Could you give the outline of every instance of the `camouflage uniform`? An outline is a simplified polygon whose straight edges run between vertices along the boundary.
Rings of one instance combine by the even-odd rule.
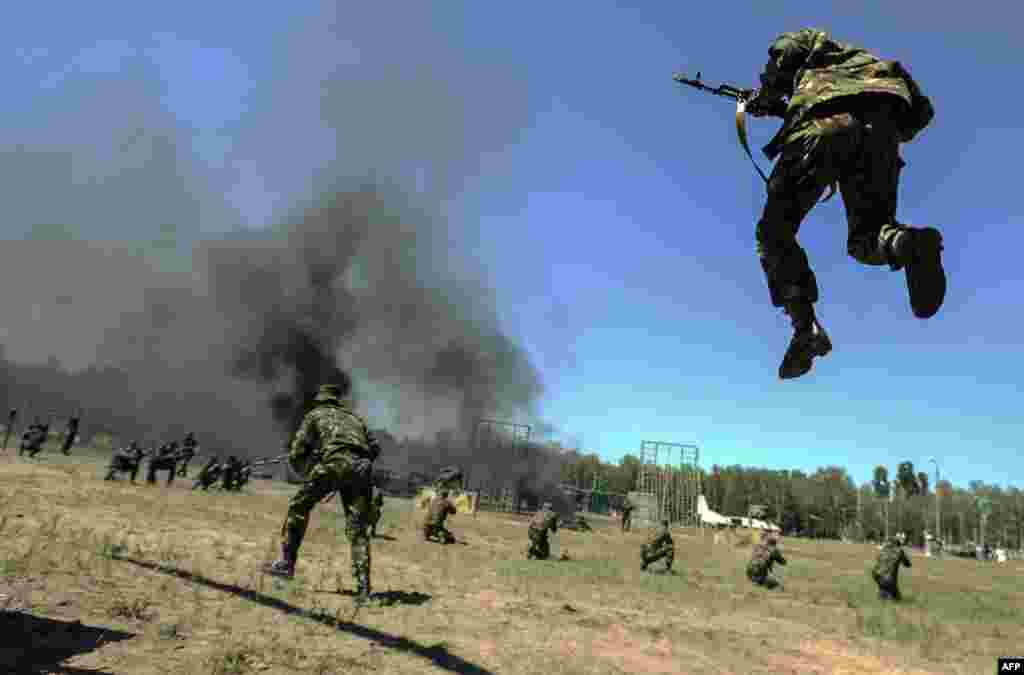
[[[627,497],[622,506],[622,521],[621,525],[624,532],[630,531],[631,525],[631,516],[635,507]]]
[[[132,441],[126,449],[122,449],[118,451],[112,456],[105,479],[109,481],[115,479],[119,473],[130,473],[130,481],[134,483],[144,455],[143,451],[137,441]]]
[[[177,473],[178,477],[187,477],[188,465],[197,453],[198,445],[193,432],[188,432],[181,443],[180,462]]]
[[[37,419],[24,433],[19,448],[19,456],[26,454],[33,459],[42,449],[48,437],[49,431],[49,425],[41,422]]]
[[[530,522],[528,531],[529,543],[527,554],[528,559],[547,560],[550,556],[549,533],[558,532],[559,515],[552,511],[550,503],[545,503],[540,511],[535,514]]]
[[[449,499],[447,491],[443,491],[431,499],[423,524],[423,536],[426,541],[435,540],[443,544],[449,544],[455,542],[455,537],[444,527],[447,517],[456,513],[456,509]]]
[[[800,224],[828,187],[838,184],[846,209],[848,224],[847,252],[863,265],[889,265],[892,270],[904,269],[913,313],[921,319],[935,315],[944,300],[946,281],[941,262],[941,234],[933,228],[909,228],[896,220],[898,181],[903,164],[898,145],[911,140],[930,123],[935,111],[907,70],[899,62],[882,60],[857,46],[835,41],[824,31],[805,29],[779,36],[769,49],[770,60],[761,76],[762,88],[748,107],[752,115],[783,117],[783,126],[763,151],[770,159],[779,158],[769,179],[767,200],[756,230],[757,248],[772,304],[790,314],[795,332],[778,374],[783,379],[798,377],[810,370],[814,356],[823,356],[831,350],[830,340],[814,314],[813,305],[818,299],[817,283],[806,254],[796,239]]]
[[[211,457],[198,473],[192,488],[194,490],[201,487],[205,491],[217,482],[222,472],[222,468],[218,458]]]
[[[173,482],[176,473],[177,453],[177,442],[172,441],[161,446],[155,455],[150,458],[148,465],[148,471],[146,481],[150,484],[155,484],[157,479],[157,471],[164,470],[168,472],[166,485],[170,486]]]
[[[78,437],[80,420],[76,417],[71,417],[66,428],[61,450],[65,455],[69,455],[72,448]]]
[[[766,533],[762,537],[762,541],[756,544],[753,549],[751,558],[746,569],[747,576],[753,583],[770,588],[775,588],[779,584],[773,579],[769,575],[774,564],[786,565],[787,561],[777,549],[777,540]]]
[[[374,495],[372,500],[369,521],[370,531],[372,538],[377,536],[376,530],[382,514],[384,500],[383,499],[383,494],[380,488],[374,487],[373,489]]]
[[[674,542],[671,536],[668,520],[663,520],[659,528],[653,531],[646,542],[641,547],[641,570],[645,571],[649,565],[664,558],[666,571],[671,571],[674,560]]]
[[[353,412],[340,387],[333,385],[322,385],[315,399],[315,406],[304,418],[292,441],[288,462],[296,472],[305,476],[305,481],[290,501],[288,512],[282,531],[282,558],[271,565],[268,571],[272,574],[288,578],[293,576],[300,547],[307,529],[311,510],[326,497],[335,492],[340,494],[347,516],[346,533],[351,545],[352,572],[357,584],[359,601],[369,600],[371,590],[371,564],[370,541],[367,530],[372,490],[372,465],[380,453],[380,448],[364,420]],[[303,470],[310,465],[308,472]]]
[[[911,563],[901,546],[901,539],[897,537],[886,543],[880,552],[876,563],[871,572],[872,577],[878,586],[880,599],[898,601],[902,599],[898,585],[898,575],[900,566],[911,567]]]

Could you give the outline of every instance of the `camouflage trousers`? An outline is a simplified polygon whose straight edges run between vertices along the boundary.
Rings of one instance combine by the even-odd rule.
[[[541,530],[530,528],[528,532],[529,544],[527,555],[528,559],[532,559],[547,560],[550,556],[550,544],[547,530]]]
[[[435,540],[443,544],[450,544],[455,542],[455,537],[446,528],[443,524],[428,524],[423,525],[423,533],[424,539],[428,541]]]
[[[360,591],[370,592],[371,557],[370,548],[370,539],[367,532],[372,493],[371,473],[372,463],[367,459],[350,457],[336,459],[328,463],[319,463],[313,466],[303,484],[290,500],[287,516],[282,529],[282,548],[286,559],[294,563],[308,527],[310,513],[316,505],[334,492],[339,492],[346,512],[346,524],[345,531],[351,547],[352,574]]]
[[[872,576],[879,588],[879,598],[882,600],[890,600],[899,602],[902,598],[898,585],[897,580],[879,575],[877,572],[873,572]]]
[[[674,547],[670,546],[666,546],[658,548],[653,548],[647,544],[641,545],[641,560],[643,565],[646,566],[663,559],[665,560],[666,569],[670,569],[674,562]]]
[[[890,120],[895,117],[895,107],[903,101],[881,94],[858,105],[841,100],[816,112],[812,110],[810,118],[798,124],[787,136],[783,150],[769,178],[767,200],[756,229],[757,249],[773,306],[782,307],[793,301],[817,302],[818,286],[806,253],[796,239],[801,223],[829,186],[837,183],[844,203],[848,226],[847,253],[861,264],[876,266],[888,264],[895,271],[903,266],[889,254],[895,235],[907,228],[896,221],[898,182],[904,163],[900,156],[898,136]],[[843,111],[840,104],[855,112]]]

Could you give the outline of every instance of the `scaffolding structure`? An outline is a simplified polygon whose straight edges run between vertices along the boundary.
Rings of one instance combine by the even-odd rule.
[[[475,457],[485,457],[495,452],[509,454],[521,459],[526,455],[533,427],[527,425],[488,419],[478,419],[474,425],[472,442]],[[513,486],[508,484],[503,477],[491,475],[485,480],[472,481],[474,467],[470,466],[467,471],[466,485],[478,494],[478,509],[508,512],[517,512],[520,507],[520,498]]]
[[[640,451],[640,470],[637,482],[637,492],[649,498],[651,506],[648,518],[652,520],[667,520],[671,523],[686,526],[698,526],[700,522],[697,505],[701,491],[699,465],[699,449],[696,445],[646,441],[642,441]]]

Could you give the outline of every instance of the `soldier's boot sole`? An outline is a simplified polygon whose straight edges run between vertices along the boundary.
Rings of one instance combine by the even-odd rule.
[[[943,247],[941,233],[932,227],[912,230],[912,252],[909,260],[905,266],[905,276],[912,311],[917,318],[925,319],[934,316],[942,306],[947,288],[947,281],[941,259]]]
[[[794,334],[781,363],[778,374],[780,379],[793,379],[801,377],[810,371],[815,357],[822,357],[831,352],[833,345],[826,331],[815,321],[811,330]]]

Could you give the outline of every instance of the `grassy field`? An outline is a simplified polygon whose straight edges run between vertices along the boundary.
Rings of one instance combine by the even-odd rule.
[[[1024,585],[1019,561],[1003,565],[913,557],[913,569],[903,571],[904,604],[881,607],[867,572],[877,550],[870,546],[784,539],[781,545],[791,564],[780,573],[785,589],[772,592],[752,587],[742,572],[751,549],[740,537],[716,543],[710,534],[676,532],[677,572],[674,576],[641,574],[637,554],[644,532],[624,535],[595,521],[595,533],[561,532],[554,541],[553,553],[568,552],[571,561],[526,562],[526,525],[523,519],[493,514],[454,517],[450,527],[464,543],[444,547],[419,541],[410,500],[387,500],[381,535],[372,546],[374,587],[391,601],[390,607],[354,610],[347,543],[334,505],[320,506],[313,519],[293,582],[280,582],[260,573],[260,564],[273,558],[290,486],[257,481],[245,494],[191,493],[191,479],[167,488],[100,481],[105,463],[86,454],[68,458],[48,452],[35,461],[18,460],[11,449],[0,456],[0,547],[0,672],[203,673],[883,673],[992,673],[997,656],[1019,653],[1024,642]]]

